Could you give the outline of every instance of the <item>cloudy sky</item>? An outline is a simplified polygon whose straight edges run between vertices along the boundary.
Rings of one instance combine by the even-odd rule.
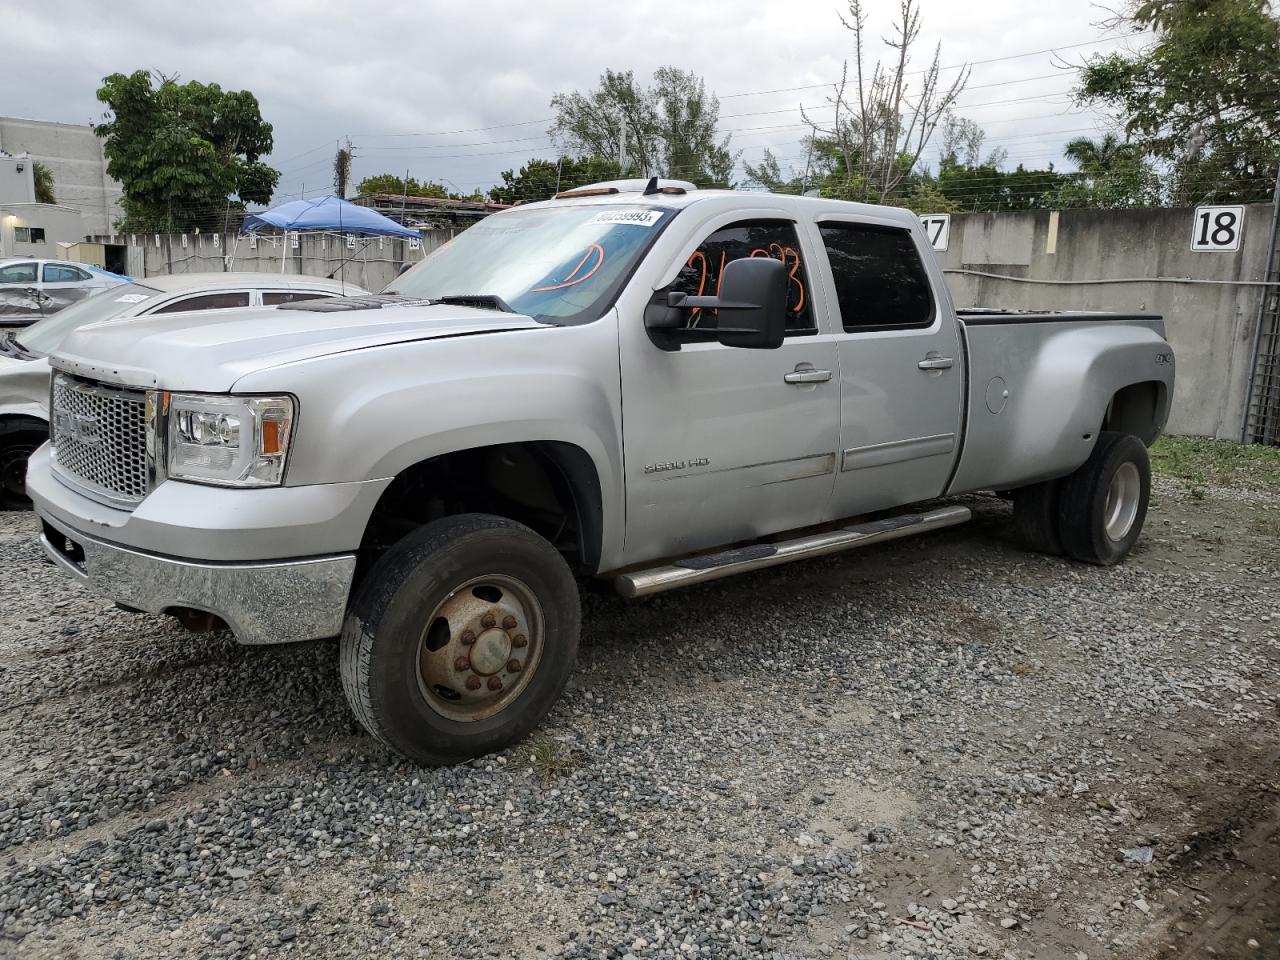
[[[409,172],[465,190],[492,185],[501,172],[531,157],[556,155],[546,132],[553,93],[591,87],[604,68],[631,69],[644,78],[666,63],[699,72],[721,99],[721,126],[747,161],[756,161],[768,145],[784,163],[803,167],[801,104],[819,109],[853,44],[835,16],[844,0],[786,0],[764,3],[636,0],[625,3],[387,0],[376,3],[287,0],[175,4],[168,0],[62,0],[57,5],[0,0],[5,26],[5,70],[0,73],[0,114],[72,122],[97,121],[102,112],[93,94],[105,74],[148,68],[254,92],[276,133],[272,164],[283,172],[276,200],[329,191],[335,139],[349,136],[356,148],[355,179],[377,172]],[[975,64],[959,112],[985,127],[988,147],[1004,147],[1011,165],[1059,162],[1064,141],[1105,129],[1105,117],[1072,110],[1068,95],[1081,57],[1135,44],[1104,29],[1105,9],[1086,0],[1028,3],[1024,0],[923,0],[923,36],[914,64],[922,68],[940,40],[944,65]],[[875,37],[888,35],[897,0],[867,0]]]

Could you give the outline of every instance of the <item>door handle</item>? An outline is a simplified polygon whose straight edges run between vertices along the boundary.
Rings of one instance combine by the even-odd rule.
[[[784,382],[791,384],[809,384],[830,381],[833,373],[829,370],[821,370],[807,367],[803,369],[798,369],[784,375]]]
[[[939,357],[937,358],[931,358],[920,361],[917,365],[919,369],[927,371],[932,370],[942,370],[952,368],[954,362],[953,358]]]

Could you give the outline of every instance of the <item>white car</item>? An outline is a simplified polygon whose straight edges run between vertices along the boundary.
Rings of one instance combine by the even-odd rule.
[[[71,332],[91,323],[126,320],[147,315],[275,305],[312,299],[367,294],[362,288],[337,280],[315,277],[273,275],[266,273],[195,273],[156,277],[103,290],[23,330],[8,333],[0,341],[0,509],[27,509],[30,505],[25,489],[26,458],[48,438],[48,412],[50,369],[47,358]]]
[[[102,289],[130,282],[130,278],[115,274],[94,266],[69,261],[25,258],[0,258],[0,324],[14,326],[32,324],[94,294]]]

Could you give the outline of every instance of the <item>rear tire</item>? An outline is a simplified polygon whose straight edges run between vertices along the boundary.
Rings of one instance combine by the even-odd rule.
[[[1059,507],[1059,533],[1067,554],[1077,560],[1104,566],[1114,565],[1126,557],[1141,533],[1150,499],[1150,465],[1146,446],[1134,435],[1102,431],[1088,460],[1062,482]]]
[[[341,673],[345,694],[359,722],[371,735],[415,762],[428,765],[454,764],[497,751],[523,738],[544,718],[561,694],[574,667],[580,628],[580,605],[575,581],[565,560],[551,544],[523,525],[491,514],[464,514],[430,522],[390,548],[368,573],[350,606],[341,641]]]
[[[1055,479],[1021,488],[1014,493],[1014,523],[1018,536],[1028,549],[1060,557],[1065,551],[1058,531],[1060,496],[1060,481]]]

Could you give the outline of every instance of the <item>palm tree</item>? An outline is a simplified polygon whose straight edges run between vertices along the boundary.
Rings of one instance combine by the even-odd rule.
[[[46,165],[39,161],[34,161],[32,167],[36,203],[55,204],[56,200],[52,172]]]
[[[1094,140],[1087,137],[1079,137],[1072,140],[1064,147],[1064,155],[1075,162],[1083,174],[1092,177],[1104,176],[1111,171],[1117,161],[1131,153],[1133,148],[1130,144],[1121,141],[1115,133],[1107,133],[1099,140]]]

